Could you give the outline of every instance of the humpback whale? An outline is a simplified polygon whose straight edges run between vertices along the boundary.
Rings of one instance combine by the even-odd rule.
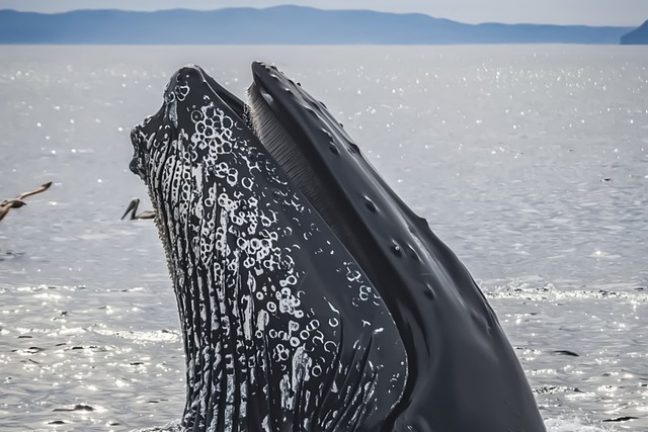
[[[248,105],[229,92],[197,66],[184,67],[169,80],[161,109],[131,131],[134,154],[129,168],[147,184],[177,301],[186,355],[186,402],[180,424],[187,431],[241,431],[524,432],[543,432],[544,425],[522,368],[495,315],[473,278],[456,256],[379,176],[326,107],[274,67],[254,62]]]

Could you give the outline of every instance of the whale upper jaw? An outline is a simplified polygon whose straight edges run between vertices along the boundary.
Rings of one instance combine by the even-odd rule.
[[[256,133],[269,151],[295,182],[349,251],[379,291],[394,318],[407,352],[408,379],[403,397],[385,426],[386,430],[443,430],[447,432],[520,430],[542,432],[545,428],[524,372],[493,311],[468,271],[456,256],[430,229],[427,221],[413,212],[382,179],[341,125],[331,114],[325,105],[304,91],[300,84],[289,79],[273,66],[255,62],[252,66],[254,84],[250,90],[250,119]]]

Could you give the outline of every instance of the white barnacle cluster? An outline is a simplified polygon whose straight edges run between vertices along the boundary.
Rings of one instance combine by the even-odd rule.
[[[377,291],[369,284],[367,282],[355,262],[344,262],[343,265],[346,279],[349,283],[349,287],[353,293],[351,296],[351,304],[355,307],[360,307],[363,302],[370,302],[375,306],[380,306],[381,298]]]
[[[233,130],[234,122],[232,118],[226,116],[223,110],[216,108],[213,102],[191,111],[191,119],[194,125],[194,129],[189,141],[198,149],[206,152],[211,160],[216,160],[218,154],[226,154],[232,152]]]

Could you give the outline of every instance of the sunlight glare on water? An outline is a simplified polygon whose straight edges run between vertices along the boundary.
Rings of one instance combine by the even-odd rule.
[[[120,221],[130,198],[141,197],[143,210],[151,209],[143,183],[127,170],[132,153],[129,128],[160,108],[164,86],[173,72],[186,63],[196,63],[242,98],[251,78],[251,60],[272,61],[330,108],[386,180],[463,260],[485,291],[525,368],[549,430],[556,432],[643,431],[648,429],[648,162],[648,49],[640,47],[520,46],[458,47],[0,47],[1,198],[8,198],[50,180],[55,184],[46,192],[28,199],[28,206],[11,212],[0,224],[0,429],[8,431],[43,430],[126,430],[156,427],[172,431],[184,404],[184,362],[176,305],[153,221]]]

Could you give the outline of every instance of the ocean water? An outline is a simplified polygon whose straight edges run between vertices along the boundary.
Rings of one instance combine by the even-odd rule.
[[[129,199],[140,196],[143,210],[151,208],[142,182],[126,169],[132,153],[128,135],[130,127],[160,108],[162,91],[170,75],[182,65],[195,62],[241,97],[251,80],[250,61],[261,60],[274,63],[328,105],[381,174],[463,260],[486,293],[525,368],[550,432],[646,431],[648,425],[648,48],[598,46],[328,47],[0,47],[0,198],[10,198],[49,180],[53,188],[27,200],[28,206],[11,212],[0,224],[0,431],[120,431],[163,425],[178,420],[184,403],[184,364],[176,307],[161,247],[152,221],[120,221]]]

